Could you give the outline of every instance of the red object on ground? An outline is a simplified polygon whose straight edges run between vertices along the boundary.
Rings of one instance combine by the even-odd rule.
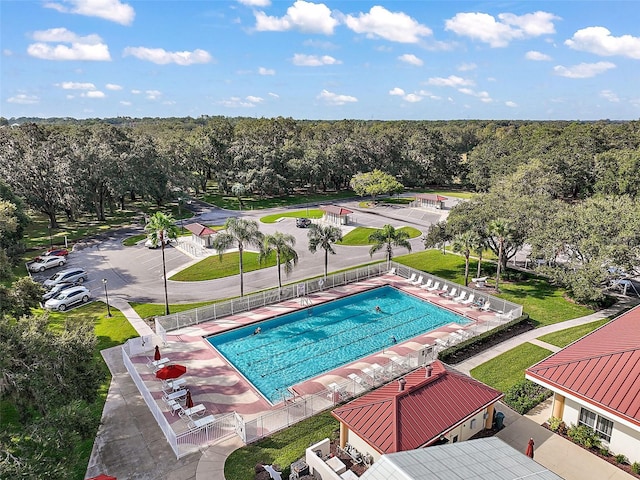
[[[157,361],[161,359],[161,354],[159,348],[160,347],[156,345],[155,347],[154,360]]]
[[[185,403],[185,407],[188,409],[189,408],[193,408],[194,404],[192,399],[191,392],[189,391],[187,391]]]
[[[186,367],[182,365],[176,364],[168,365],[162,368],[156,372],[156,377],[164,380],[177,378],[186,373]]]
[[[117,480],[117,478],[115,477],[104,474],[101,474],[95,477],[92,477],[86,480]]]
[[[530,438],[527,447],[525,454],[529,457],[533,459],[534,457],[534,442],[533,438]]]

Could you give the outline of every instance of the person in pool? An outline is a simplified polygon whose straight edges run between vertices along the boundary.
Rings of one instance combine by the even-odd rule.
[[[380,312],[382,311],[380,307],[381,306],[376,306],[375,309],[376,312]]]
[[[257,335],[257,334],[261,333],[261,328],[259,327],[257,327],[254,331],[253,335]]]
[[[395,336],[391,336],[391,340],[393,344],[396,344],[397,342],[397,340]]]

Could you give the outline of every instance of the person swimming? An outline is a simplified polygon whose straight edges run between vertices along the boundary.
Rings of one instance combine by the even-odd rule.
[[[397,340],[395,336],[391,336],[391,340],[393,344],[397,344]]]
[[[382,311],[380,307],[381,306],[376,306],[375,309],[376,312],[380,312]]]
[[[257,335],[257,334],[261,333],[261,329],[262,328],[258,327],[254,330],[253,335]]]

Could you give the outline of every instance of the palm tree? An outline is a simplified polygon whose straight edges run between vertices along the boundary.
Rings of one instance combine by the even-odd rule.
[[[452,250],[457,253],[461,253],[465,259],[465,286],[468,286],[469,272],[469,260],[471,252],[474,251],[479,241],[478,235],[472,231],[466,231],[455,236],[452,246]]]
[[[495,287],[497,292],[499,292],[499,283],[501,272],[501,268],[503,264],[503,259],[506,241],[507,242],[510,238],[511,227],[508,221],[500,220],[493,220],[489,226],[489,231],[495,238],[498,248],[498,260],[496,276],[496,283]]]
[[[396,230],[392,225],[386,224],[382,229],[378,229],[371,234],[368,239],[369,241],[374,243],[369,250],[370,256],[382,249],[386,247],[387,267],[388,268],[393,256],[393,247],[401,247],[407,249],[410,253],[412,249],[410,242],[408,240],[410,236],[409,233],[403,230]]]
[[[483,255],[487,247],[486,233],[484,234],[478,233],[476,232],[477,237],[477,241],[473,247],[473,252],[478,258],[477,274],[476,277],[479,278],[481,277],[481,271]]]
[[[335,254],[332,244],[338,241],[342,240],[342,233],[340,228],[335,226],[329,225],[325,226],[316,224],[312,224],[308,233],[309,245],[308,247],[310,252],[315,253],[319,247],[325,250],[324,269],[324,277],[327,278],[328,260],[328,253]]]
[[[260,262],[269,257],[275,252],[276,256],[278,275],[278,285],[280,289],[282,288],[281,275],[281,265],[283,265],[285,273],[287,276],[298,262],[298,255],[294,248],[296,241],[295,237],[290,234],[286,234],[277,231],[273,234],[269,234],[264,236],[262,247],[259,257]]]
[[[233,217],[228,219],[225,224],[225,231],[218,233],[214,238],[213,247],[218,253],[221,261],[225,251],[233,245],[237,245],[239,256],[240,290],[241,297],[244,293],[243,274],[243,251],[246,246],[255,246],[257,249],[261,247],[263,236],[256,221]]]
[[[162,256],[163,276],[164,282],[165,304],[165,315],[169,315],[169,309],[167,283],[165,253],[165,246],[169,240],[177,238],[178,234],[178,228],[176,227],[174,218],[170,215],[165,214],[161,212],[157,212],[150,217],[148,222],[145,227],[145,231],[149,232],[149,237],[154,248],[160,245]]]

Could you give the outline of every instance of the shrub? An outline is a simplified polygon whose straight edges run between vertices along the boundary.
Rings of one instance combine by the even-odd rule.
[[[631,465],[631,469],[634,474],[640,474],[640,464],[639,462],[635,462]]]
[[[520,414],[524,414],[550,396],[552,392],[535,383],[525,379],[507,390],[505,393],[504,402]]]
[[[599,451],[600,453],[600,455],[607,457],[610,455],[610,452],[608,448],[606,447],[601,447]]]
[[[615,454],[615,459],[618,464],[623,464],[628,463],[628,461],[627,457],[623,454],[617,454],[616,456]]]
[[[567,429],[566,425],[562,419],[557,417],[551,417],[548,421],[549,427],[551,431],[558,433],[562,435],[566,435]]]
[[[600,439],[594,430],[584,425],[572,425],[568,428],[567,433],[568,437],[574,442],[587,448],[599,448],[601,443]]]

